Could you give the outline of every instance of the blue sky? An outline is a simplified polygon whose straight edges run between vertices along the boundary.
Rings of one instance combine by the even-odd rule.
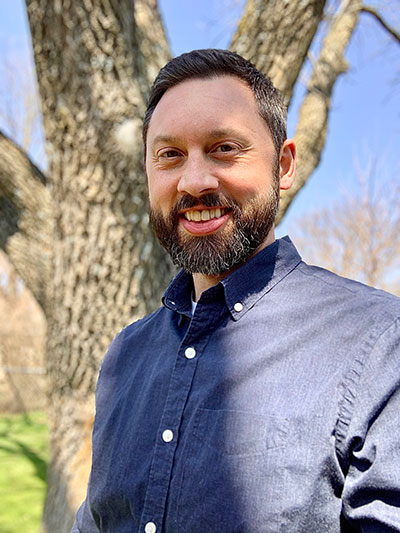
[[[343,186],[353,186],[355,171],[355,158],[362,164],[375,154],[379,159],[379,168],[388,175],[400,177],[399,149],[400,143],[399,99],[400,93],[400,48],[369,15],[363,14],[347,53],[349,70],[338,82],[335,88],[329,125],[327,144],[319,167],[293,204],[285,220],[278,230],[278,235],[286,233],[300,216],[308,210],[331,204]],[[174,56],[194,48],[218,47],[224,48],[228,46],[244,2],[239,0],[159,0],[160,7]],[[23,0],[0,0],[0,53],[3,58],[29,57],[29,41]],[[380,0],[379,5],[384,17],[394,25],[400,26],[399,1],[386,1]],[[304,88],[300,84],[296,90],[296,98],[289,112],[289,135],[293,134],[297,110]]]

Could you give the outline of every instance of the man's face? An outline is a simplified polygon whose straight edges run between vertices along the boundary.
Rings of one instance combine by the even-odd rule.
[[[189,271],[212,275],[219,275],[227,272],[250,257],[254,252],[270,242],[279,199],[279,162],[269,130],[258,112],[252,91],[244,82],[232,75],[217,78],[189,80],[174,87],[166,92],[155,109],[149,125],[147,140],[146,166],[149,188],[151,221],[156,234],[176,264]]]

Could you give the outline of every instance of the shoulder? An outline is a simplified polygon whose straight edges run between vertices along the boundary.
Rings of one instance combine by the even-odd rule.
[[[172,312],[164,307],[160,307],[154,312],[135,321],[121,330],[112,341],[108,349],[102,364],[100,372],[102,374],[110,372],[118,368],[118,373],[121,369],[120,363],[125,362],[132,354],[132,350],[139,351],[143,346],[148,345],[151,341],[152,337],[156,336],[167,327],[167,323],[170,323]]]
[[[159,327],[159,324],[169,316],[171,312],[163,306],[153,312],[135,321],[124,328],[121,332],[123,336],[124,342],[134,336],[158,327]]]
[[[368,286],[360,282],[340,276],[323,268],[315,266],[311,266],[301,261],[296,270],[296,276],[298,281],[304,286],[303,290],[307,291],[311,299],[316,299],[321,298],[328,304],[334,305],[335,303],[343,309],[356,314],[360,313],[364,316],[384,315],[390,323],[400,317],[400,298],[385,291]]]

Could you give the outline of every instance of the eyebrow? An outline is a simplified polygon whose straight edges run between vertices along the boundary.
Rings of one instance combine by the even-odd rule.
[[[210,139],[222,138],[227,137],[238,137],[243,139],[243,135],[238,133],[236,130],[228,128],[223,128],[219,129],[210,130],[207,134]],[[181,141],[180,137],[176,136],[168,135],[157,135],[154,139],[151,144],[152,147],[158,143],[179,144]]]
[[[175,144],[179,143],[180,139],[179,138],[175,136],[163,135],[157,135],[154,139],[151,144],[151,146],[153,146],[158,143],[168,143]]]

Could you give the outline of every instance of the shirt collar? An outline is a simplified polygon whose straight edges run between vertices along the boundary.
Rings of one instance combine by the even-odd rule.
[[[192,314],[191,297],[193,293],[194,289],[192,275],[183,270],[181,270],[172,281],[164,294],[162,301],[165,307],[173,311],[176,311],[190,318]]]
[[[286,236],[276,241],[262,250],[215,286],[204,292],[200,298],[200,302],[224,296],[226,304],[234,320],[239,320],[247,311],[253,307],[258,300],[284,278],[301,262],[301,258],[291,240]],[[193,289],[192,275],[181,270],[171,283],[163,297],[163,304],[170,309],[191,317],[191,296]]]
[[[301,258],[292,242],[288,236],[276,241],[262,250],[221,282],[224,288],[226,303],[233,318],[237,320],[244,316],[248,310],[252,308],[258,300],[278,283],[301,262]]]

